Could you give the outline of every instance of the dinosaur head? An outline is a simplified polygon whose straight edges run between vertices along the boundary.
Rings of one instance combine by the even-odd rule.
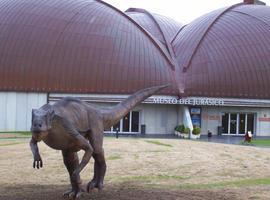
[[[31,127],[32,137],[38,141],[40,141],[44,139],[48,134],[48,132],[52,127],[52,122],[54,115],[54,110],[50,109],[45,111],[41,109],[33,109],[32,112],[32,123]]]

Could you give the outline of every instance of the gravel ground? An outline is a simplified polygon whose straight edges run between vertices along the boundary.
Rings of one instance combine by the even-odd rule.
[[[219,144],[175,139],[142,139],[122,138],[118,139],[112,138],[105,138],[104,145],[108,168],[105,180],[105,188],[102,192],[94,191],[90,194],[86,194],[80,199],[133,199],[147,200],[152,199],[213,200],[224,199],[230,200],[263,199],[270,199],[270,186],[268,180],[270,180],[270,169],[269,165],[270,157],[270,149],[244,146]],[[32,168],[32,157],[27,138],[9,141],[0,141],[0,199],[21,200],[62,199],[61,194],[69,188],[69,179],[61,157],[61,152],[49,148],[44,143],[40,143],[40,151],[44,164],[44,168],[37,170]],[[93,160],[91,160],[87,167],[81,174],[84,185],[93,177]],[[261,184],[257,180],[267,180]]]

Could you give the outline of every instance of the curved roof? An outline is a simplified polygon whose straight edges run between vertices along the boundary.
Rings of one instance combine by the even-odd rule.
[[[270,98],[268,88],[270,81],[270,8],[266,6],[238,4],[230,7],[217,10],[207,14],[182,27],[177,23],[165,17],[153,14],[141,9],[129,9],[126,14],[106,3],[98,0],[12,0],[0,2],[0,91],[13,91],[58,92],[81,93],[114,93],[118,94],[131,93],[141,88],[170,83],[174,86],[165,91],[166,94],[193,96],[252,98]]]
[[[12,0],[10,1],[0,1],[0,90],[60,92],[86,93],[130,93],[140,88],[172,82],[172,68],[173,64],[163,49],[151,35],[129,17],[105,2],[92,0]],[[171,88],[166,91],[170,93],[175,91]]]
[[[178,63],[177,63],[175,54],[173,50],[171,41],[173,40],[173,39],[181,29],[183,25],[167,17],[160,15],[148,12],[149,11],[139,8],[129,8],[125,13],[129,16],[148,32],[148,33],[152,35],[153,38],[157,39],[157,42],[166,54],[170,59],[171,63],[173,64],[172,69],[173,71],[172,80],[177,92],[175,93],[179,96],[183,96],[184,91],[183,80],[181,76],[176,76],[175,72],[175,68],[178,68]]]
[[[172,50],[171,46],[171,42],[174,37],[181,28],[183,25],[167,17],[157,14],[151,13],[143,9],[139,8],[129,8],[125,13],[133,19],[140,25],[156,38],[157,38],[160,43],[164,46],[172,58],[174,56]]]
[[[178,76],[184,78],[185,95],[190,96],[236,97],[241,98],[270,98],[269,86],[270,84],[270,6],[252,5],[238,4],[230,7],[217,10],[200,17],[184,27],[173,40],[173,47],[177,57],[178,65],[176,72]]]

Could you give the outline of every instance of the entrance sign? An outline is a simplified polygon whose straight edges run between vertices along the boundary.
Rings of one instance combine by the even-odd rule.
[[[201,129],[201,108],[197,107],[190,107],[190,112],[191,120],[194,128],[195,127],[200,127]]]
[[[158,97],[153,99],[154,103],[159,104],[172,104],[189,105],[194,105],[192,106],[199,105],[217,106],[222,106],[224,105],[224,101],[223,99],[215,98],[185,98],[181,99],[173,98],[164,98]]]

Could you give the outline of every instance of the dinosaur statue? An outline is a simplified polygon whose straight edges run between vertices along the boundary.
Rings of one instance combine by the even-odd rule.
[[[77,198],[82,194],[83,190],[81,186],[80,173],[82,169],[86,166],[92,156],[94,159],[94,175],[92,180],[87,185],[87,192],[97,187],[100,191],[103,187],[103,182],[106,170],[106,164],[104,156],[103,143],[103,130],[111,127],[117,123],[122,118],[133,108],[138,104],[155,93],[168,86],[169,85],[164,85],[143,89],[135,93],[122,102],[113,107],[105,109],[98,108],[93,105],[71,97],[65,97],[52,105],[46,104],[38,109],[32,109],[32,123],[31,127],[32,137],[30,143],[31,150],[34,158],[33,167],[39,169],[44,165],[40,155],[37,143],[43,141],[51,148],[62,151],[63,159],[65,165],[68,171],[72,188],[62,195],[74,198]],[[77,152],[83,150],[84,154],[80,163],[79,161]]]

